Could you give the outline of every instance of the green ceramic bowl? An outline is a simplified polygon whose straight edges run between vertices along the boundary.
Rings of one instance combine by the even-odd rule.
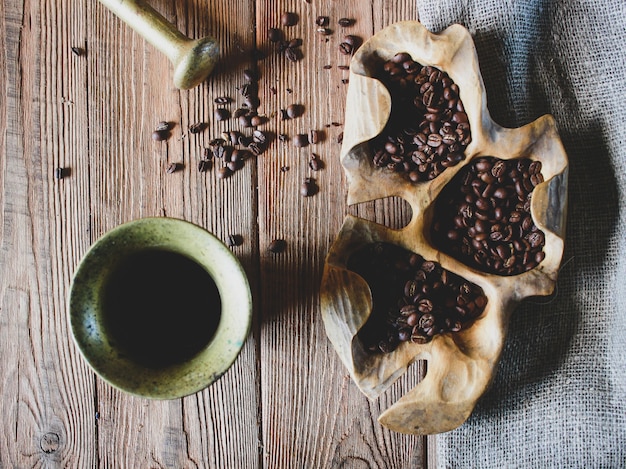
[[[74,275],[69,298],[69,321],[74,340],[86,361],[99,376],[115,387],[137,396],[156,399],[174,399],[198,392],[214,382],[227,371],[237,357],[250,330],[252,311],[251,293],[247,278],[238,260],[220,240],[199,226],[180,220],[168,218],[144,218],[118,226],[97,240],[82,259]]]

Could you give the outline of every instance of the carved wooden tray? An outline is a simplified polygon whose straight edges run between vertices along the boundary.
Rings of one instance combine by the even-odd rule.
[[[552,294],[563,252],[567,194],[567,158],[551,116],[546,115],[527,125],[516,129],[503,128],[492,121],[487,108],[487,99],[472,38],[466,29],[455,24],[439,34],[431,34],[418,22],[400,22],[381,31],[363,44],[352,59],[341,158],[349,183],[347,198],[350,205],[391,196],[401,197],[412,206],[412,219],[406,227],[396,230],[349,215],[327,256],[321,287],[321,307],[327,335],[355,383],[365,395],[374,400],[405,372],[411,363],[421,358],[428,361],[426,378],[379,416],[379,422],[395,431],[416,434],[434,434],[454,429],[466,420],[491,381],[503,346],[510,315],[525,297]],[[544,259],[529,271],[515,275],[496,275],[465,264],[435,248],[429,234],[435,202],[442,189],[466,166],[482,156],[490,156],[505,160],[522,157],[541,162],[544,181],[536,186],[532,194],[531,211],[533,221],[545,234]],[[444,268],[481,287],[488,299],[484,312],[471,326],[460,331],[437,335],[427,344],[404,342],[391,353],[373,354],[367,351],[357,335],[372,311],[372,296],[370,288],[363,278],[347,268],[350,256],[362,247],[375,242],[391,243],[438,263]],[[370,141],[382,132],[390,116],[392,99],[387,88],[375,77],[382,63],[400,52],[408,52],[416,62],[446,71],[458,86],[473,137],[465,151],[465,159],[430,181],[412,182],[398,173],[373,165]]]

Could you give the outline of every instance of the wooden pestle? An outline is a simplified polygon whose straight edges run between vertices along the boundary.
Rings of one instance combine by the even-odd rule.
[[[189,89],[198,85],[207,78],[214,68],[219,52],[219,47],[215,38],[207,37],[196,40],[189,39],[159,13],[141,0],[98,0],[105,6],[156,48],[167,56],[174,66],[174,85],[180,89]]]

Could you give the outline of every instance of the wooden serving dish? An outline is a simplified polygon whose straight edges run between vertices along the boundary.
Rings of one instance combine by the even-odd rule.
[[[493,122],[489,114],[486,95],[472,38],[467,30],[455,24],[439,34],[431,34],[418,22],[400,22],[381,31],[363,44],[352,58],[341,159],[349,184],[347,198],[350,205],[392,196],[402,197],[413,209],[412,219],[406,227],[396,230],[349,215],[327,256],[321,287],[321,307],[327,335],[355,383],[366,396],[374,400],[406,371],[411,363],[419,359],[429,360],[424,380],[380,415],[379,422],[395,431],[414,434],[440,433],[456,428],[466,420],[493,377],[503,346],[510,315],[525,297],[552,294],[563,253],[567,196],[568,161],[552,117],[546,115],[521,128],[506,129]],[[434,204],[440,192],[463,167],[483,155],[502,159],[525,158],[541,162],[544,181],[535,187],[532,197],[531,210],[533,221],[545,234],[544,259],[534,268],[521,274],[505,276],[487,273],[468,266],[435,248],[428,238]],[[372,296],[370,288],[363,278],[347,268],[348,259],[358,249],[372,242],[392,243],[438,263],[444,268],[481,287],[489,301],[482,315],[469,327],[460,331],[438,335],[426,344],[404,342],[390,354],[373,354],[367,351],[357,335],[372,311]],[[458,86],[472,132],[472,140],[465,150],[465,160],[429,181],[413,183],[399,174],[373,166],[370,141],[382,132],[391,113],[391,96],[387,89],[375,76],[381,64],[400,52],[407,52],[419,63],[436,67],[446,72]]]

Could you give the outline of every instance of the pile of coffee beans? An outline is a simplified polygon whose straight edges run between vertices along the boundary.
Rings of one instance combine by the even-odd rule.
[[[413,60],[408,53],[401,52],[383,64],[381,74],[377,77],[388,89],[392,99],[392,106],[390,118],[382,133],[371,142],[373,153],[373,162],[375,166],[401,173],[411,181],[418,182],[432,180],[449,167],[456,165],[465,158],[464,151],[472,139],[467,115],[459,95],[459,88],[445,72],[431,66],[424,66]]]
[[[501,275],[515,275],[535,268],[545,257],[545,235],[535,224],[530,213],[532,190],[544,180],[541,171],[541,162],[524,158],[520,159],[504,160],[491,157],[483,157],[475,160],[460,171],[443,190],[435,203],[432,230],[433,245],[467,265],[489,273]]]
[[[396,349],[400,343],[410,341],[421,344],[429,342],[435,335],[459,331],[468,326],[483,313],[488,301],[480,287],[443,268],[437,263],[426,260],[421,256],[390,243],[373,243],[363,247],[350,256],[347,268],[360,275],[368,284],[372,293],[373,309],[368,320],[358,334],[359,338],[369,352],[378,353],[389,353]]]

